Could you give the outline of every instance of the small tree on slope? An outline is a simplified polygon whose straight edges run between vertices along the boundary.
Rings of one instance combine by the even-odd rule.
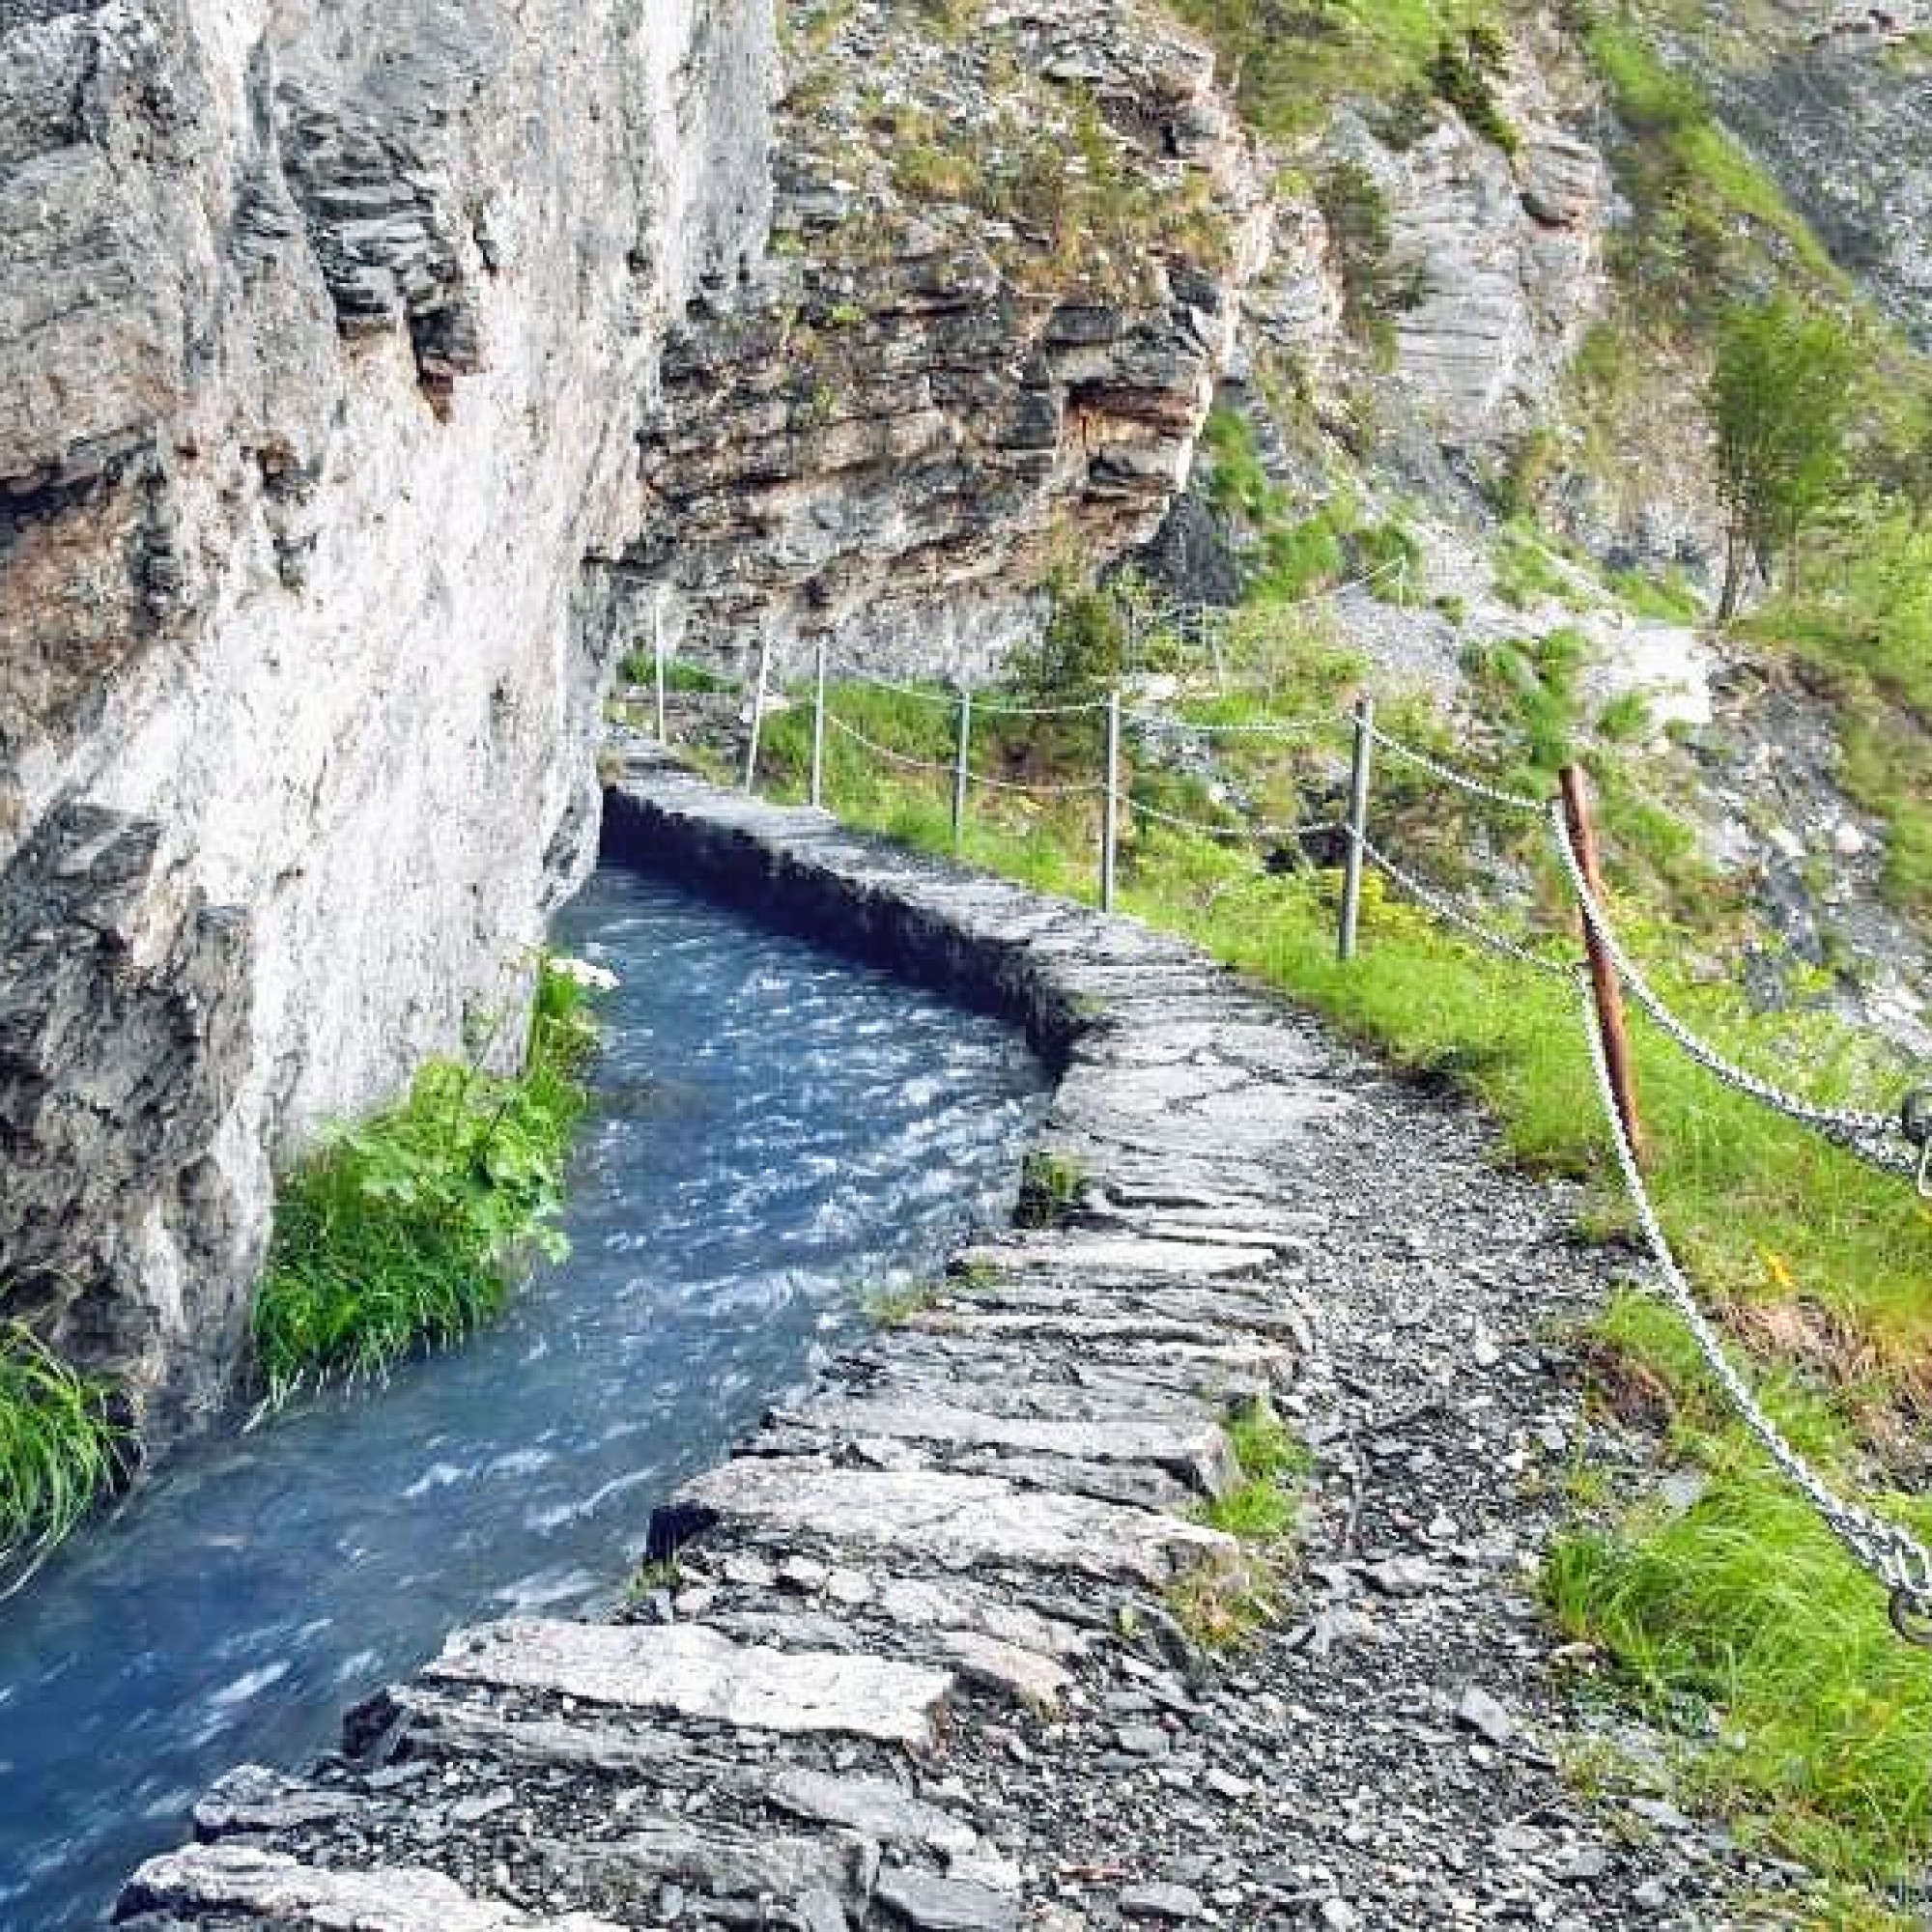
[[[1852,429],[1860,411],[1861,356],[1844,327],[1829,315],[1807,316],[1786,297],[1732,311],[1722,327],[1711,386],[1719,495],[1726,515],[1726,558],[1719,614],[1720,622],[1736,615],[1751,569],[1770,580],[1780,559],[1792,560],[1805,528],[1833,497],[1845,476]]]

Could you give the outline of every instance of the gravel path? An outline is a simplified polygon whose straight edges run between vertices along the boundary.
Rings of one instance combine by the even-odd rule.
[[[1561,1773],[1577,1743],[1532,1577],[1577,1451],[1577,1418],[1559,1332],[1604,1294],[1604,1260],[1573,1244],[1570,1193],[1496,1172],[1480,1121],[1389,1078],[1310,1021],[1166,937],[909,856],[639,759],[611,812],[617,840],[819,931],[836,929],[923,976],[1000,998],[1065,1069],[1044,1143],[1081,1177],[1065,1213],[968,1254],[932,1302],[835,1366],[810,1397],[685,1491],[656,1525],[677,1560],[615,1625],[523,1619],[453,1634],[440,1662],[350,1718],[343,1754],[300,1777],[251,1768],[223,1780],[197,1814],[202,1844],[150,1862],[127,1889],[121,1917],[141,1927],[355,1927],[363,1932],[753,1926],[980,1932],[1151,1926],[1726,1925],[1736,1900],[1790,1882],[1654,1799],[1585,1804]],[[1190,1643],[1170,1606],[1243,1558],[1198,1512],[1238,1478],[1224,1422],[1265,1400],[1316,1453],[1301,1560],[1277,1624],[1246,1650],[1208,1655]]]

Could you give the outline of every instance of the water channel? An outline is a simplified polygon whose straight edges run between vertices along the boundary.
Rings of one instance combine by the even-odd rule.
[[[643,877],[606,869],[566,913],[557,940],[620,974],[567,1225],[572,1258],[538,1274],[501,1323],[462,1350],[414,1365],[384,1388],[322,1401],[265,1428],[200,1445],[72,1545],[0,1613],[0,1929],[53,1932],[99,1923],[120,1882],[143,1857],[185,1836],[187,1807],[214,1776],[238,1762],[294,1765],[333,1743],[341,1708],[433,1653],[451,1625],[490,1615],[591,1606],[620,1591],[656,1500],[711,1461],[863,1319],[867,1291],[930,1270],[963,1231],[1008,1211],[1025,1141],[1044,1102],[1044,1075],[1020,1037],[1006,1027]]]

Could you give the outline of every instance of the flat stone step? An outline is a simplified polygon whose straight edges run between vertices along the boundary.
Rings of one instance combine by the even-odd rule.
[[[355,1727],[366,1739],[387,1734],[387,1755],[398,1758],[482,1759],[506,1766],[588,1773],[682,1784],[717,1781],[729,1768],[724,1757],[707,1754],[674,1733],[637,1728],[614,1712],[600,1721],[575,1718],[529,1717],[503,1712],[488,1701],[470,1701],[415,1683],[393,1687],[355,1715]]]
[[[838,1605],[837,1613],[793,1609],[799,1592],[795,1581],[781,1586],[776,1569],[762,1560],[734,1551],[719,1566],[716,1581],[729,1587],[765,1593],[773,1608],[733,1607],[706,1612],[707,1620],[735,1636],[785,1642],[787,1628],[810,1628],[818,1634],[808,1647],[862,1647],[871,1639],[867,1626],[878,1621],[915,1631],[976,1633],[1060,1662],[1074,1662],[1104,1646],[1111,1632],[1054,1613],[1051,1602],[1036,1606],[960,1576],[911,1576],[875,1569],[819,1567],[826,1570],[825,1600]]]
[[[834,1428],[813,1428],[798,1422],[767,1425],[740,1450],[750,1456],[822,1461],[828,1457],[868,1468],[903,1471],[933,1469],[991,1476],[1024,1487],[1174,1514],[1190,1513],[1205,1492],[1161,1466],[1144,1463],[1107,1463],[899,1435],[852,1435]]]
[[[960,1578],[938,1579],[890,1577],[881,1578],[867,1609],[905,1626],[928,1626],[981,1634],[1021,1648],[1065,1662],[1078,1660],[1098,1647],[1102,1639],[1094,1633],[1040,1610],[1008,1601]]]
[[[351,1791],[321,1786],[263,1766],[242,1765],[224,1774],[196,1804],[193,1813],[198,1837],[213,1839],[244,1834],[257,1835],[306,1829],[344,1820],[363,1808],[364,1801]]]
[[[269,1920],[281,1932],[313,1926],[319,1932],[623,1932],[613,1922],[580,1912],[540,1918],[497,1901],[473,1897],[446,1876],[425,1868],[400,1867],[364,1871],[318,1869],[284,1855],[236,1843],[190,1847],[148,1861],[124,1889],[115,1914],[116,1923],[139,1925],[143,1915],[175,1913],[242,1915]]]
[[[903,1325],[917,1332],[993,1338],[1013,1337],[1059,1339],[1075,1344],[1105,1341],[1172,1343],[1212,1347],[1224,1344],[1228,1333],[1214,1325],[1182,1321],[1153,1314],[1102,1312],[1087,1314],[1017,1312],[939,1306],[911,1315]]]
[[[695,1721],[782,1733],[843,1733],[923,1749],[933,1744],[935,1719],[952,1685],[951,1673],[888,1660],[743,1646],[702,1625],[621,1626],[535,1619],[513,1619],[457,1632],[424,1674],[433,1681],[481,1684],[575,1697],[586,1702],[638,1710],[661,1710]]]
[[[1074,1419],[1160,1413],[1183,1418],[1219,1417],[1231,1402],[1292,1384],[1298,1365],[1294,1353],[1283,1344],[1227,1338],[1213,1345],[1130,1338],[1091,1338],[1080,1348],[1054,1349],[1041,1337],[900,1329],[889,1350],[872,1350],[854,1359],[869,1371],[870,1389],[920,1400],[950,1401],[988,1411]]]
[[[1097,1422],[994,1414],[943,1403],[917,1403],[886,1397],[827,1397],[810,1402],[796,1417],[803,1425],[854,1436],[892,1436],[964,1447],[986,1446],[1103,1463],[1147,1464],[1173,1473],[1206,1496],[1219,1496],[1239,1482],[1240,1472],[1225,1432],[1208,1420],[1194,1423],[1127,1417]]]
[[[990,1475],[1025,1488],[1099,1500],[1172,1515],[1187,1515],[1201,1502],[1204,1491],[1159,1466],[1146,1463],[1107,1463],[1027,1454],[987,1447],[947,1450],[928,1446],[926,1453],[945,1467],[964,1473]],[[883,1438],[870,1438],[866,1447],[876,1449]]]
[[[1160,1586],[1212,1556],[1234,1556],[1236,1540],[1201,1524],[1092,1499],[1019,1489],[997,1479],[937,1471],[858,1471],[781,1459],[742,1458],[697,1478],[680,1493],[726,1520],[904,1552],[964,1570],[977,1563],[1012,1564]]]
[[[897,1640],[917,1658],[954,1665],[965,1682],[1043,1710],[1052,1709],[1074,1679],[1052,1655],[975,1631],[930,1628],[911,1630]],[[822,1611],[714,1611],[718,1625],[734,1636],[756,1642],[800,1643],[857,1655],[877,1645],[877,1634]],[[728,1775],[718,1779],[722,1784],[734,1782]]]
[[[1044,1234],[985,1243],[966,1250],[958,1259],[963,1268],[986,1267],[996,1271],[1033,1268],[1083,1275],[1118,1273],[1185,1277],[1254,1273],[1274,1264],[1276,1257],[1273,1248],[1254,1243],[1236,1244],[1188,1239],[1162,1239],[1124,1235]]]
[[[1291,1341],[1305,1350],[1311,1342],[1308,1319],[1264,1284],[1250,1290],[1236,1284],[1199,1286],[1159,1279],[1118,1283],[1105,1292],[1104,1311],[1141,1313],[1235,1334]],[[1050,1273],[1001,1276],[989,1286],[948,1297],[945,1307],[1049,1314],[1094,1311],[1097,1297],[1090,1286],[1075,1287]]]
[[[885,1845],[917,1847],[947,1855],[970,1855],[980,1842],[974,1827],[886,1779],[838,1776],[801,1766],[780,1772],[765,1794],[768,1803],[783,1813],[819,1824],[842,1828]]]
[[[660,1886],[674,1885],[715,1899],[775,1900],[784,1904],[814,1892],[861,1905],[870,1891],[880,1861],[876,1842],[838,1830],[817,1838],[753,1831],[716,1822],[664,1818],[626,1832],[619,1837],[592,1841],[537,1839],[532,1846],[552,1881],[626,1916],[641,1902],[655,1899]]]

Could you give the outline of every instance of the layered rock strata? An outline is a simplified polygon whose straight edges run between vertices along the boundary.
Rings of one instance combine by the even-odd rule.
[[[1210,56],[1139,0],[1068,8],[1035,0],[940,8],[862,1],[795,9],[780,130],[773,264],[756,287],[697,310],[674,345],[643,454],[653,516],[625,560],[632,621],[640,637],[662,622],[688,654],[739,669],[767,639],[796,669],[821,639],[851,662],[897,670],[978,670],[1026,629],[1040,586],[1059,564],[1094,569],[1147,540],[1186,477],[1215,379],[1232,350],[1241,289],[1266,252],[1265,181],[1214,85]]]
[[[585,859],[604,600],[584,559],[615,555],[639,526],[636,449],[665,333],[695,287],[731,285],[763,234],[770,16],[751,0],[353,0],[319,11],[252,0],[31,0],[0,7],[0,1297],[70,1356],[117,1379],[159,1434],[216,1400],[233,1369],[267,1226],[270,1164],[327,1122],[392,1096],[426,1053],[514,1038],[541,919]]]

